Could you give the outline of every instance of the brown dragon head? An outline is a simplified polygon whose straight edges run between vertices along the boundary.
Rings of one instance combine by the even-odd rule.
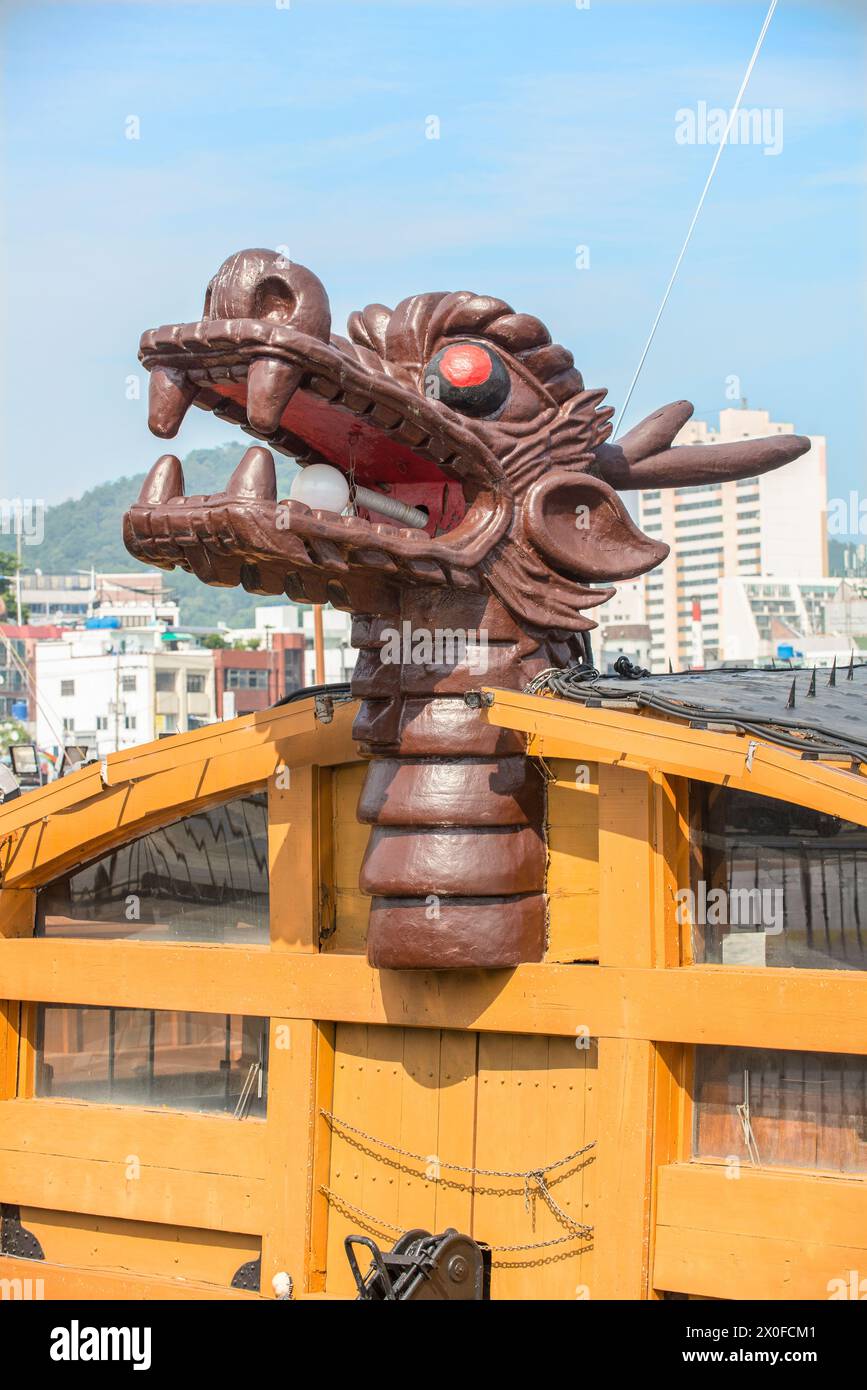
[[[222,493],[185,497],[181,462],[171,454],[159,458],[124,521],[124,540],[133,556],[161,567],[190,570],[205,582],[377,614],[395,610],[397,593],[413,587],[493,593],[527,629],[579,632],[595,625],[584,612],[611,597],[608,581],[638,576],[663,560],[669,549],[643,534],[630,519],[617,490],[682,486],[754,475],[796,458],[810,441],[790,434],[732,445],[669,447],[693,409],[685,400],[662,408],[615,444],[608,443],[613,410],[602,406],[605,390],[587,390],[568,350],[554,343],[542,322],[495,298],[464,292],[413,295],[391,310],[377,303],[351,314],[347,338],[331,335],[329,299],[316,275],[268,250],[247,250],[228,258],[209,284],[200,321],[153,329],[142,337],[140,358],[151,374],[149,428],[162,439],[175,436],[191,403],[232,422],[269,445],[250,447]],[[428,516],[424,528],[398,526],[367,505],[346,516],[278,498],[272,448],[306,465],[323,462],[341,470],[352,483],[420,509]]]

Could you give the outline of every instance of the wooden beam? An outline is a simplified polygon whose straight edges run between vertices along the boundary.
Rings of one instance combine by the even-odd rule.
[[[677,941],[672,880],[677,864],[677,844],[673,837],[675,793],[664,777],[604,763],[599,769],[599,812],[600,964],[602,977],[608,980],[613,969],[626,969],[652,981],[663,973],[655,968],[676,957]],[[650,1292],[651,1211],[655,1159],[656,1086],[659,1061],[656,1046],[648,1037],[599,1037],[599,1133],[592,1298],[610,1300],[643,1300]]]
[[[39,1261],[0,1256],[0,1282],[4,1286],[3,1298],[28,1300],[67,1301],[137,1301],[191,1300],[200,1301],[223,1300],[229,1301],[260,1300],[256,1293],[180,1279],[157,1278],[126,1273],[70,1267]]]
[[[727,1165],[692,1164],[669,1165],[660,1171],[656,1245],[653,1280],[656,1289],[730,1300],[828,1300],[834,1292],[846,1298],[852,1270],[860,1273],[855,1285],[867,1272],[867,1185],[863,1179],[754,1170],[742,1164],[735,1178]],[[864,1299],[867,1283],[854,1296]]]
[[[592,1035],[678,1042],[867,1054],[867,975],[861,972],[700,966],[671,970],[570,965],[525,965],[508,972],[449,973],[417,971],[376,971],[361,956],[322,955],[248,947],[53,940],[0,940],[0,976],[10,997],[45,1002],[197,1011],[405,1026],[574,1036],[576,1024],[585,1024]]]
[[[108,782],[102,783],[99,765],[90,766],[0,808],[0,869],[4,889],[34,887],[80,862],[83,845],[89,857],[192,811],[266,783],[279,766],[298,767],[354,761],[358,756],[350,734],[355,705],[337,705],[330,723],[317,722],[310,700],[221,725],[216,725],[108,757]]]
[[[270,1027],[267,1126],[267,1220],[263,1235],[261,1289],[270,1296],[275,1275],[290,1275],[295,1293],[305,1295],[320,1278],[312,1279],[314,1209],[317,1233],[327,1213],[322,1199],[312,1191],[317,1148],[327,1141],[327,1130],[319,1112],[330,1094],[333,1059],[327,1034],[311,1016],[293,1016],[280,1009],[272,1011]],[[275,960],[302,960],[318,963],[320,907],[320,834],[323,818],[319,795],[331,788],[328,777],[321,779],[319,769],[310,766],[280,771],[269,783],[269,875],[271,886],[271,944]]]
[[[694,729],[672,719],[605,708],[591,708],[571,701],[492,689],[493,705],[484,709],[484,716],[491,724],[527,733],[530,755],[589,759],[646,772],[657,771],[727,786],[804,805],[863,825],[867,823],[867,776],[839,766],[801,759],[797,752],[784,749],[769,739]]]
[[[75,1100],[19,1099],[0,1102],[0,1162],[5,1154],[29,1156],[35,1166],[56,1157],[99,1163],[114,1171],[118,1185],[130,1181],[124,1174],[134,1163],[143,1168],[187,1170],[196,1173],[233,1176],[261,1180],[265,1174],[265,1124],[257,1119],[236,1120],[228,1115],[209,1115],[134,1106],[97,1105]]]
[[[172,1168],[170,1154],[166,1154],[161,1165],[143,1166],[135,1180],[125,1178],[125,1164],[59,1155],[40,1155],[37,1163],[32,1153],[0,1149],[0,1188],[6,1203],[52,1210],[96,1214],[126,1219],[251,1234],[261,1233],[267,1215],[263,1180],[220,1172],[219,1151],[213,1149],[207,1171],[191,1171]]]

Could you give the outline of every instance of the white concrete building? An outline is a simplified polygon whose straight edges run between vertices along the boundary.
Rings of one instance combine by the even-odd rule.
[[[859,651],[859,639],[867,638],[867,583],[862,594],[854,584],[835,577],[783,578],[764,576],[728,576],[719,583],[723,662],[767,664],[774,660],[792,659],[796,664],[830,666],[836,657],[838,664],[847,661],[853,648]]]
[[[40,707],[37,716],[37,741],[40,747],[60,752],[60,745],[85,745],[92,757],[153,740],[163,734],[185,731],[213,722],[216,717],[213,654],[208,650],[192,646],[162,649],[160,633],[151,634],[153,641],[129,635],[121,639],[109,630],[70,633],[64,639],[40,643],[36,652],[37,686]]]
[[[700,646],[705,664],[715,664],[723,658],[719,586],[725,576],[754,575],[806,578],[827,575],[827,479],[825,438],[815,435],[810,451],[784,467],[758,477],[698,486],[644,491],[639,497],[639,525],[648,535],[668,543],[672,550],[665,563],[644,579],[647,620],[651,626],[653,670],[682,669],[695,660],[694,601],[701,603]],[[677,437],[675,444],[714,444],[795,431],[792,424],[771,421],[767,411],[734,408],[721,411],[718,430],[701,421],[689,421]]]

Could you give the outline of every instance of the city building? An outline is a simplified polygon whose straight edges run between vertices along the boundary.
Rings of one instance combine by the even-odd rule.
[[[21,575],[21,602],[28,610],[31,621],[46,622],[64,626],[74,626],[94,617],[117,617],[119,626],[136,628],[158,623],[176,627],[179,622],[178,604],[165,593],[165,575],[160,571],[101,574],[93,570],[67,574],[44,574],[38,569]]]
[[[271,631],[267,637],[268,645],[253,649],[231,647],[214,649],[212,653],[215,681],[216,715],[217,719],[227,719],[267,708],[304,685],[305,641],[303,632]]]
[[[695,662],[699,651],[702,664],[713,665],[723,659],[720,601],[720,582],[727,576],[764,575],[800,579],[828,575],[826,524],[827,502],[826,448],[823,436],[814,436],[811,450],[785,467],[757,477],[698,486],[646,491],[639,496],[639,520],[642,530],[672,547],[667,560],[644,580],[647,619],[652,633],[652,669],[681,669]],[[795,431],[793,424],[773,422],[766,411],[734,407],[721,411],[718,430],[703,421],[689,421],[676,439],[676,444],[714,444]],[[695,629],[694,604],[700,603],[699,630]]]
[[[213,655],[209,650],[182,642],[175,633],[173,642],[163,644],[160,633],[127,635],[123,640],[111,628],[67,633],[60,640],[40,642],[35,650],[38,694],[37,741],[40,747],[56,753],[68,745],[85,746],[93,757],[148,741],[167,734],[187,731],[213,722],[217,718]]]
[[[314,630],[314,614],[312,606],[293,604],[258,605],[254,612],[254,627],[241,630],[222,630],[221,635],[227,640],[258,641],[264,647],[268,646],[274,635],[293,633],[303,637],[304,657],[303,685],[316,684]],[[351,646],[351,614],[325,606],[322,610],[324,645],[325,682],[340,683],[349,681],[357,659],[357,650]]]
[[[62,636],[62,629],[54,625],[14,624],[0,624],[0,718],[14,718],[24,725],[31,734],[35,732],[36,712],[36,652],[39,642],[57,639]]]
[[[610,624],[605,627],[598,655],[594,652],[597,669],[606,674],[612,674],[616,661],[625,656],[634,666],[649,669],[651,657],[651,631],[648,623],[624,623],[622,624]]]
[[[722,661],[729,663],[764,664],[779,660],[791,660],[797,664],[825,666],[848,661],[853,648],[858,650],[862,641],[867,642],[867,582],[860,585],[833,577],[793,578],[762,576],[728,576],[719,583]]]

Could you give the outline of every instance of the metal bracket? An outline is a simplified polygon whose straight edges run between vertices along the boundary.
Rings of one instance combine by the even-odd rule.
[[[21,1225],[20,1209],[17,1205],[0,1204],[0,1251],[3,1255],[26,1259],[45,1261],[44,1250],[35,1236]]]
[[[332,722],[334,711],[334,705],[333,698],[329,695],[322,694],[314,696],[314,714],[316,719],[324,724]]]
[[[261,1272],[261,1256],[256,1259],[242,1264],[235,1273],[231,1281],[230,1287],[253,1291],[260,1292]]]
[[[474,709],[491,707],[494,703],[494,694],[489,691],[470,691],[465,693],[464,697],[465,703],[468,707]]]

